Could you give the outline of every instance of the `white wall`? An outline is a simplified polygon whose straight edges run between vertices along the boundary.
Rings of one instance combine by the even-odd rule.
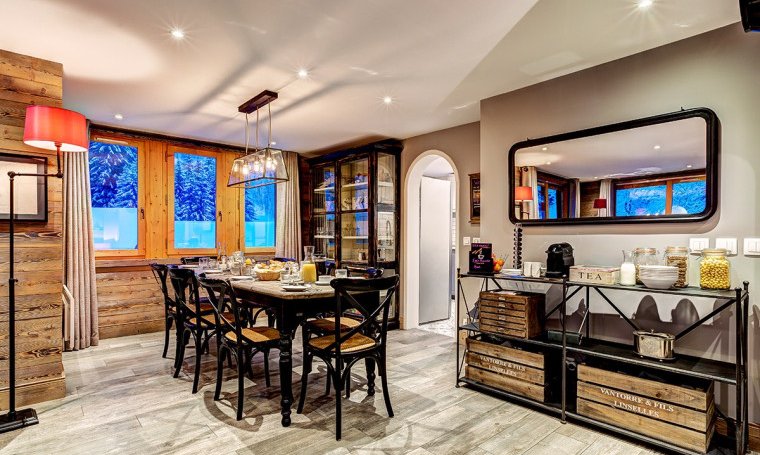
[[[720,164],[720,203],[718,212],[712,219],[702,223],[642,226],[613,225],[527,228],[524,243],[524,260],[545,260],[544,250],[548,244],[566,240],[575,247],[576,263],[615,264],[620,262],[620,250],[643,246],[687,245],[690,236],[720,237],[760,237],[760,208],[758,204],[758,174],[760,170],[760,34],[745,34],[738,23],[727,27],[613,62],[482,101],[481,112],[480,160],[482,197],[481,234],[483,241],[493,242],[497,250],[511,251],[513,228],[508,219],[508,186],[511,180],[507,167],[507,150],[518,141],[674,111],[684,108],[704,106],[715,110],[722,124],[722,144]],[[750,413],[754,421],[760,420],[760,376],[758,320],[759,291],[752,300],[750,312]],[[740,256],[731,259],[733,285],[739,285],[742,280],[750,280],[752,289],[760,290],[760,259]],[[726,358],[725,347],[712,350],[708,355]]]

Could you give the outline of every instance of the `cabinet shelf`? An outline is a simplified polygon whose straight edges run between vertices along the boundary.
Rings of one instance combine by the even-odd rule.
[[[344,236],[346,235],[342,236],[342,239],[351,240],[368,240],[369,238],[369,236]]]
[[[316,239],[333,239],[336,237],[333,235],[327,235],[319,234],[315,234],[313,237]]]
[[[333,186],[334,187],[316,188],[313,191],[316,193],[321,193],[335,190],[335,187]]]
[[[344,184],[340,187],[343,189],[363,188],[368,186],[368,182],[359,182],[355,183]]]

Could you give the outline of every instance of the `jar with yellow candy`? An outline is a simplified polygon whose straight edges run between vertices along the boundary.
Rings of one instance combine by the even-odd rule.
[[[703,249],[701,253],[700,266],[700,287],[703,289],[725,290],[730,288],[730,263],[727,258],[727,251],[724,249]]]

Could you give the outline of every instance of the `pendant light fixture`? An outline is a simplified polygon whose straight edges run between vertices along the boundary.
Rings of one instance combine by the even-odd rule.
[[[234,160],[228,181],[228,186],[243,186],[247,188],[254,188],[288,181],[289,178],[281,150],[271,148],[271,102],[277,99],[277,93],[265,90],[239,107],[238,111],[245,114],[245,150],[244,155]],[[259,124],[260,120],[259,111],[265,105],[268,109],[268,125],[267,142],[265,147],[259,147]],[[255,147],[249,151],[249,114],[256,112]]]

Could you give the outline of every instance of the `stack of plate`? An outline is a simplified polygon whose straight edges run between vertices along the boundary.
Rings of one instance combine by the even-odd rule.
[[[639,277],[641,281],[646,287],[656,289],[669,289],[675,284],[678,279],[679,268],[675,266],[647,265],[641,265],[639,268]]]

